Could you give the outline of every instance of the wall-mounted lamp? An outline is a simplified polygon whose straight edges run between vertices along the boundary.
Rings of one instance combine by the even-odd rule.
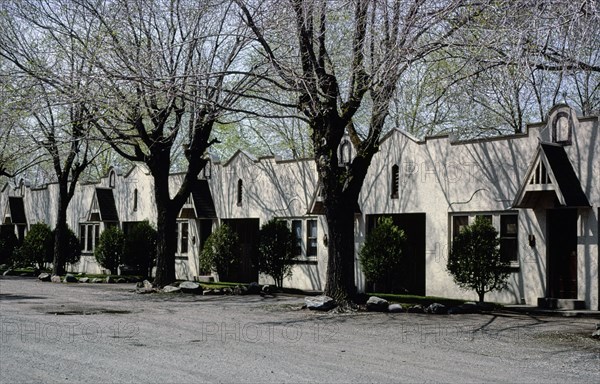
[[[536,240],[535,235],[531,234],[528,237],[528,239],[530,247],[534,248],[536,245]]]

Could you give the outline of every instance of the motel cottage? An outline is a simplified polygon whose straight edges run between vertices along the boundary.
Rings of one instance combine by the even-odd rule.
[[[484,139],[460,141],[448,136],[429,137],[419,141],[401,130],[392,130],[382,140],[367,175],[355,213],[356,284],[363,291],[367,286],[358,261],[358,250],[380,216],[388,216],[405,231],[407,242],[404,267],[397,277],[407,292],[423,295],[476,299],[475,292],[460,289],[446,270],[446,261],[453,237],[479,215],[488,218],[499,232],[502,257],[509,261],[511,273],[508,286],[504,291],[488,293],[485,299],[498,302],[599,309],[600,130],[598,116],[581,117],[568,105],[557,105],[549,112],[545,122],[529,125],[525,133]],[[238,281],[255,281],[260,277],[251,262],[260,226],[272,218],[285,219],[299,240],[296,247],[297,259],[292,276],[283,281],[285,286],[318,291],[324,288],[327,253],[327,234],[315,163],[312,159],[283,160],[273,157],[256,158],[239,150],[228,161],[211,160],[200,176],[179,216],[177,227],[178,244],[176,268],[178,278],[192,279],[207,272],[199,268],[198,256],[206,239],[215,228],[226,222],[240,235],[243,261],[235,276]],[[80,184],[69,207],[68,224],[79,236],[83,250],[81,261],[69,268],[75,272],[100,273],[102,268],[94,261],[93,252],[102,230],[114,224],[126,231],[134,224],[144,220],[155,221],[156,215],[153,198],[153,179],[144,165],[136,164],[126,174],[113,169],[96,184]],[[16,187],[5,185],[0,194],[0,215],[4,230],[13,230],[21,240],[31,225],[41,221],[54,226],[58,189],[53,183],[37,188],[21,182]],[[349,141],[343,141],[338,150],[342,168],[352,159],[353,149]],[[182,181],[182,175],[173,174],[170,179],[172,190]],[[270,282],[269,276],[260,276],[263,282]]]

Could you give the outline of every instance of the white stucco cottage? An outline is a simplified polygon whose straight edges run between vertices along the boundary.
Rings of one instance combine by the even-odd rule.
[[[501,234],[501,254],[511,263],[511,275],[507,290],[487,294],[485,299],[498,302],[555,305],[560,304],[599,309],[599,281],[600,151],[599,116],[580,117],[567,105],[557,105],[550,111],[545,122],[528,126],[525,133],[477,140],[459,141],[447,136],[429,137],[419,141],[401,130],[392,130],[381,141],[366,178],[357,207],[348,207],[355,210],[355,241],[357,251],[379,216],[389,216],[406,232],[408,244],[405,270],[398,276],[409,293],[476,299],[476,294],[458,288],[446,270],[447,255],[454,234],[481,214],[488,217]],[[319,199],[316,168],[313,160],[281,160],[273,157],[257,158],[239,150],[226,162],[211,161],[199,179],[178,219],[178,250],[176,264],[178,277],[191,279],[201,274],[197,261],[202,245],[214,228],[222,223],[230,224],[241,236],[244,262],[238,273],[238,279],[249,281],[258,278],[250,260],[260,226],[273,217],[287,221],[300,240],[297,245],[298,261],[284,285],[305,289],[320,290],[324,288],[327,252],[326,228]],[[79,185],[69,209],[69,225],[79,234],[85,255],[80,263],[70,267],[76,271],[100,272],[91,253],[99,236],[106,226],[119,225],[126,231],[131,224],[143,220],[155,221],[152,178],[144,165],[135,165],[127,174],[113,170],[96,184]],[[30,225],[40,221],[53,225],[55,220],[56,186],[52,184],[36,189],[21,183],[17,187],[5,186],[0,193],[0,213],[4,227],[23,237]],[[365,289],[365,280],[356,261],[357,287]],[[353,155],[349,141],[339,149],[347,160]],[[170,180],[173,188],[180,182],[182,175],[174,174]]]

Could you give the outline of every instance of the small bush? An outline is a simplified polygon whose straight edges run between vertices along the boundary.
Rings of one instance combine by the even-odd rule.
[[[129,230],[124,242],[121,264],[129,266],[137,274],[145,274],[149,275],[152,266],[155,262],[156,256],[156,245],[157,231],[152,227],[148,221],[144,221],[135,225]]]
[[[229,276],[231,266],[239,261],[240,250],[239,239],[236,233],[227,225],[223,224],[207,238],[200,256],[199,262],[202,269],[216,271],[219,275],[221,281]]]
[[[376,284],[384,284],[387,288],[392,287],[394,278],[402,264],[402,250],[405,240],[404,232],[395,225],[393,223],[392,219],[388,217],[383,217],[378,220],[377,225],[366,237],[365,242],[359,253],[359,260],[367,280]]]
[[[104,268],[109,269],[112,274],[116,274],[120,261],[123,250],[124,241],[125,239],[123,231],[119,227],[113,226],[104,230],[100,236],[98,244],[95,249],[94,254],[96,261]]]
[[[0,228],[0,265],[5,264],[9,265],[12,264],[14,258],[15,252],[18,246],[18,240],[15,234],[12,226],[6,226],[6,229],[4,226]]]
[[[43,269],[47,263],[53,262],[54,238],[53,232],[47,224],[41,223],[37,223],[31,226],[21,245],[15,258],[14,264],[17,266],[31,266]]]
[[[456,283],[462,288],[475,290],[479,297],[479,301],[483,303],[485,293],[495,290],[500,290],[504,288],[509,274],[507,270],[508,264],[502,260],[499,248],[500,241],[496,230],[489,221],[482,217],[477,217],[474,223],[466,227],[454,238],[450,255],[447,264],[447,269],[453,276]]]
[[[259,272],[265,273],[273,277],[277,286],[282,288],[283,279],[291,275],[291,270],[294,262],[293,247],[293,236],[291,231],[285,222],[273,219],[263,225],[259,233],[259,244],[258,249],[259,257],[256,262]]]
[[[65,263],[72,264],[79,262],[81,254],[81,245],[77,236],[69,227],[67,230],[68,233],[67,238],[68,242],[66,252],[67,252],[64,259]]]

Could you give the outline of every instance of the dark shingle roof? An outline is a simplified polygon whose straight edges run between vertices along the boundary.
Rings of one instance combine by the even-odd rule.
[[[551,168],[557,183],[559,189],[564,198],[566,206],[575,207],[588,207],[591,205],[581,187],[580,181],[576,175],[573,168],[563,147],[557,145],[541,143],[541,147]]]
[[[207,180],[197,180],[192,187],[191,193],[193,200],[196,212],[196,218],[215,218],[217,217],[213,199],[210,190]]]
[[[9,197],[9,206],[11,218],[13,224],[27,224],[25,213],[23,199],[22,197]]]
[[[96,188],[96,196],[100,212],[101,220],[104,221],[117,221],[119,220],[115,202],[112,189],[100,188]]]

